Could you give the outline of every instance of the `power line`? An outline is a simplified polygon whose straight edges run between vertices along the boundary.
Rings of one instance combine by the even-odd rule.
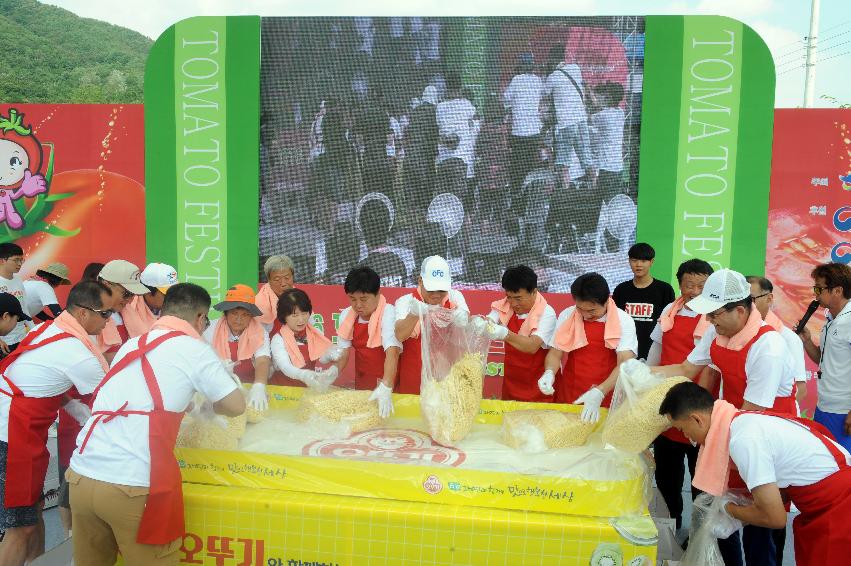
[[[829,57],[819,59],[816,63],[820,64],[826,61],[847,55],[851,53],[851,49],[841,53],[835,54]],[[801,65],[784,70],[776,74],[776,76],[780,76],[806,67],[806,64],[801,64]]]
[[[846,24],[851,24],[851,20],[847,20],[834,25],[823,30],[822,29],[822,33],[824,33],[831,30],[842,26]]]

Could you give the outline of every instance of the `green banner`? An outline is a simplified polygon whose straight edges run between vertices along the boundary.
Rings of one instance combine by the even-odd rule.
[[[181,281],[202,285],[209,291],[214,303],[222,299],[227,288],[237,282],[255,285],[257,269],[259,177],[258,167],[259,93],[259,17],[200,17],[181,21],[161,36],[152,49],[146,74],[146,173],[148,178],[147,215],[147,254],[149,261],[165,261],[175,265]]]
[[[728,267],[750,273],[761,273],[764,263],[770,165],[771,123],[774,85],[773,64],[765,44],[750,28],[735,20],[716,16],[688,17],[648,17],[640,165],[638,241],[652,242],[657,248],[656,276],[671,281],[680,263],[694,257],[709,261],[715,268]]]

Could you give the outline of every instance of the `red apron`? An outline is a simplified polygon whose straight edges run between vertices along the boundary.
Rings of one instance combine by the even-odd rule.
[[[242,360],[238,360],[238,341],[228,341],[231,361],[236,362],[233,368],[233,372],[239,377],[240,381],[244,383],[254,383],[255,373],[252,359]]]
[[[547,348],[541,347],[534,354],[523,353],[505,341],[504,346],[504,376],[502,384],[502,399],[532,402],[553,402],[553,396],[542,394],[537,383],[539,378],[545,371],[544,362],[548,352]],[[518,333],[524,321],[515,314],[509,319],[507,327],[511,332]]]
[[[282,323],[277,318],[273,321],[273,325],[269,335],[270,340],[276,335],[279,333],[282,327]]]
[[[124,323],[115,326],[120,338],[120,343],[110,346],[105,353],[117,353],[121,346],[125,343],[130,339],[129,333]]]
[[[663,334],[660,366],[681,364],[688,356],[694,348],[694,332],[700,319],[698,316],[690,317],[677,314],[674,319],[674,324],[672,328]],[[665,437],[673,441],[685,444],[691,444],[684,434],[672,427],[662,433]],[[691,380],[697,383],[700,377],[700,372]]]
[[[27,335],[17,348],[0,362],[0,373],[12,393],[0,389],[0,393],[11,398],[8,420],[8,445],[4,502],[6,508],[33,506],[41,499],[50,456],[47,448],[48,430],[57,417],[57,413],[64,403],[65,393],[49,397],[36,398],[26,396],[5,374],[8,367],[24,353],[36,350],[46,345],[68,338],[74,338],[70,333],[62,332],[33,345],[34,339],[41,335],[53,322],[49,321]]]
[[[820,440],[834,458],[839,470],[831,475],[814,484],[803,486],[791,486],[781,489],[801,512],[793,521],[796,564],[800,566],[817,566],[829,564],[843,564],[851,555],[851,530],[847,527],[851,519],[851,468],[847,463],[844,453],[831,442],[832,436],[823,426],[808,419],[776,414],[776,416],[802,425]]]
[[[760,337],[769,332],[777,332],[767,325],[761,327],[753,339],[739,351],[730,350],[717,344],[717,340],[713,341],[710,348],[710,356],[713,364],[719,368],[723,387],[723,398],[738,408],[742,408],[747,381],[747,376],[745,368],[748,352]],[[797,417],[797,407],[795,403],[796,388],[793,383],[792,395],[784,397],[776,397],[773,406],[767,409],[773,412],[789,415],[793,417]]]
[[[275,371],[268,381],[269,385],[285,386],[300,387],[305,387],[304,382],[288,377],[280,371]],[[307,343],[297,343],[300,352],[305,361],[305,364],[302,369],[315,370],[315,361],[311,360],[309,356]]]
[[[385,352],[382,346],[371,348],[367,347],[368,339],[368,323],[362,323],[357,319],[353,329],[352,346],[355,356],[355,388],[363,390],[376,388],[378,380],[383,379],[384,373]]]
[[[607,347],[604,340],[605,323],[596,321],[583,321],[584,328],[588,344],[581,348],[572,351],[562,356],[561,376],[557,376],[554,386],[554,402],[561,403],[572,403],[580,396],[591,388],[600,384],[609,376],[617,364],[617,354],[615,350]],[[611,402],[611,391],[603,400],[602,407],[609,407]]]
[[[59,420],[57,430],[57,450],[59,463],[62,468],[67,468],[76,445],[76,440],[82,427],[74,418],[63,409],[59,410]],[[68,396],[79,400],[90,407],[91,405],[91,394],[85,395],[80,395],[74,387],[65,394]]]
[[[185,334],[173,330],[147,343],[149,334],[141,335],[137,349],[128,353],[120,362],[112,367],[93,394],[95,400],[100,389],[115,375],[136,360],[140,360],[145,383],[151,396],[154,408],[150,411],[126,410],[127,402],[115,411],[93,411],[94,419],[79,449],[82,454],[95,426],[101,423],[105,424],[117,417],[126,417],[131,414],[148,416],[149,422],[149,447],[151,460],[150,487],[136,539],[137,543],[157,545],[168,544],[184,535],[184,510],[182,492],[182,479],[179,467],[173,453],[184,412],[165,411],[161,392],[154,373],[146,355],[167,340]]]

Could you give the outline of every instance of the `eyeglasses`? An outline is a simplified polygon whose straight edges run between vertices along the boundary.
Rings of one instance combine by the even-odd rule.
[[[96,313],[102,317],[103,319],[107,319],[111,317],[115,312],[114,310],[110,309],[101,310],[90,307],[83,305],[76,305],[79,307],[90,311]]]
[[[726,306],[706,314],[705,316],[707,320],[711,320],[716,318],[729,310]]]
[[[813,286],[813,291],[815,295],[820,295],[823,291],[828,290],[829,290],[834,287],[826,286]]]
[[[765,293],[755,296],[751,296],[752,300],[756,300],[757,299],[768,295],[772,293],[770,292],[765,292]]]

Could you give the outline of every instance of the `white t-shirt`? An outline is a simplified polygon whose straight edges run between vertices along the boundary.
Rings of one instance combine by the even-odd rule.
[[[6,375],[27,397],[42,398],[55,396],[66,392],[73,386],[83,395],[91,393],[101,381],[105,373],[99,361],[81,341],[75,338],[67,338],[44,346],[39,349],[24,353],[7,368]],[[0,439],[4,442],[8,442],[8,421],[11,397],[0,393]],[[55,323],[34,341],[37,343],[63,332]],[[0,378],[0,390],[11,391],[5,381]]]
[[[0,276],[0,292],[10,293],[17,298],[21,304],[23,309],[26,309],[27,301],[26,293],[22,279],[16,273],[10,280]],[[24,337],[31,326],[24,321],[19,321],[13,330],[4,336],[0,337],[7,345],[13,345],[19,343]]]
[[[623,151],[624,113],[622,109],[609,107],[593,115],[590,120],[592,153],[596,164],[599,169],[614,172],[621,172],[623,168]]]
[[[834,319],[829,312],[826,314],[827,322],[821,332],[820,337],[821,358],[820,369],[822,373],[818,385],[818,398],[817,407],[823,412],[838,414],[847,414],[851,409],[851,376],[849,372],[851,367],[851,303],[850,301]]]
[[[618,307],[617,312],[621,328],[621,337],[615,351],[620,352],[630,351],[637,356],[638,344],[634,320],[630,316]],[[554,343],[555,335],[560,327],[572,316],[576,306],[570,306],[559,314],[553,336],[547,345],[552,348],[557,348]],[[594,322],[606,323],[607,315],[605,314]]]
[[[474,171],[474,148],[480,124],[475,119],[476,109],[470,101],[464,98],[447,100],[437,104],[436,111],[436,120],[440,136],[445,136],[454,134],[458,136],[459,140],[458,146],[454,151],[439,143],[437,161],[438,163],[450,158],[459,158],[467,164],[467,178],[473,177]]]
[[[786,343],[790,356],[792,364],[792,374],[795,382],[806,382],[807,380],[805,365],[805,353],[802,341],[790,328],[783,326],[779,332]]]
[[[180,336],[168,340],[147,354],[162,395],[165,411],[184,412],[196,391],[201,392],[213,403],[220,401],[238,387],[213,349],[205,341],[186,336]],[[145,487],[150,485],[149,417],[145,415],[131,415],[124,417],[117,417],[107,422],[101,421],[95,426],[82,454],[75,450],[69,466],[78,474],[100,481],[123,485]],[[111,378],[100,390],[93,404],[92,411],[115,411],[127,402],[126,410],[147,411],[153,410],[153,402],[142,373],[140,360],[136,360]],[[116,355],[113,366],[129,353],[137,349],[139,337],[134,337],[123,345]],[[95,419],[91,417],[76,439],[79,447]],[[151,341],[169,331],[155,328],[147,334]]]
[[[395,323],[396,319],[394,306],[386,303],[381,323],[381,334],[382,346],[385,351],[391,347],[403,348],[401,344],[395,337]],[[338,335],[337,340],[337,344],[342,348],[351,348],[352,342],[343,338]],[[344,320],[351,310],[351,307],[347,307],[340,313],[340,321]],[[359,317],[357,323],[368,324],[370,321]]]
[[[395,320],[398,321],[407,317],[410,311],[410,304],[414,299],[413,294],[409,293],[400,297],[395,304]],[[470,312],[464,297],[460,292],[454,289],[450,289],[448,296],[449,300],[455,307]]]
[[[552,95],[558,129],[578,123],[587,118],[585,107],[579,91],[565,74],[566,71],[575,81],[579,89],[583,88],[581,69],[575,64],[562,64],[559,68],[549,75],[546,81],[546,94]]]
[[[763,407],[773,407],[776,397],[786,397],[792,394],[793,380],[793,363],[784,339],[778,332],[768,332],[760,337],[748,350],[745,365],[747,380],[744,395],[744,400]],[[687,358],[688,363],[698,366],[711,365],[710,347],[717,336],[715,326],[710,326],[700,341]],[[767,325],[762,321],[762,327]]]
[[[42,311],[45,306],[53,304],[58,305],[59,303],[54,288],[44,281],[34,279],[30,279],[23,282],[26,304],[22,305],[26,313],[31,317]]]
[[[215,334],[220,323],[221,325],[225,319],[223,316],[218,319],[211,322],[210,326],[203,332],[203,337],[206,342],[212,346],[215,338]],[[261,357],[271,357],[270,342],[267,330],[263,331],[264,340],[262,344],[253,355],[254,360]],[[229,342],[239,342],[239,337],[232,334],[228,328],[228,338]]]
[[[744,414],[733,420],[730,430],[730,456],[750,491],[764,484],[775,483],[781,488],[812,485],[838,471],[836,461],[821,441],[801,425],[784,419],[768,415]],[[834,443],[845,455],[847,462],[851,462],[851,457],[845,449]]]
[[[541,348],[548,349],[555,331],[557,319],[553,308],[547,304],[538,322],[538,327],[531,335],[540,337],[543,342]],[[488,315],[489,319],[498,324],[500,319],[499,317],[500,313],[494,309]],[[517,318],[522,321],[528,319],[528,313],[526,314],[516,314]]]
[[[533,74],[521,74],[513,77],[504,93],[504,105],[506,109],[510,109],[512,126],[511,134],[515,136],[532,136],[540,134],[542,129],[542,122],[540,112],[540,105],[544,90],[544,84],[541,78]]]

